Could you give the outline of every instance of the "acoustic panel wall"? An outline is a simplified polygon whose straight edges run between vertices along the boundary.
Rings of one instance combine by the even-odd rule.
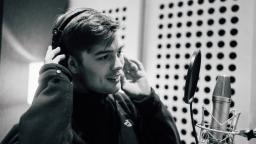
[[[256,105],[255,101],[251,101],[253,95],[251,92],[253,88],[251,84],[252,80],[253,36],[253,18],[254,0],[243,1],[239,0],[146,0],[145,10],[143,60],[150,79],[153,86],[159,94],[162,100],[174,117],[182,139],[182,144],[194,144],[195,141],[193,137],[188,105],[184,103],[183,99],[184,93],[185,78],[189,62],[192,54],[195,50],[200,49],[202,53],[202,59],[200,77],[197,90],[195,96],[193,112],[194,113],[196,122],[200,122],[202,113],[206,116],[206,121],[210,122],[210,114],[212,110],[212,94],[216,81],[217,75],[227,75],[231,77],[232,97],[231,108],[242,112],[238,125],[238,129],[245,129],[250,127],[250,121],[253,121],[252,117],[254,114],[250,112],[250,105]],[[236,137],[236,143],[248,143],[246,138]],[[201,108],[203,105],[209,110],[202,112]]]

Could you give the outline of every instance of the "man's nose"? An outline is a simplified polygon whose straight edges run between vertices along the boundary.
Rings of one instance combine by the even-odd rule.
[[[113,61],[112,68],[112,70],[119,70],[123,68],[123,63],[121,58],[117,56],[116,55]]]

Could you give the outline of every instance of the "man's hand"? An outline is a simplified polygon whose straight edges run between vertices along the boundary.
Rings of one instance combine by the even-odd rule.
[[[124,67],[123,69],[124,73],[121,78],[121,82],[122,88],[127,94],[135,97],[139,95],[149,95],[151,92],[151,88],[146,77],[146,74],[143,66],[139,61],[133,60],[129,60],[128,58],[124,57],[125,61]]]
[[[65,59],[65,55],[63,54],[58,55],[60,52],[60,47],[58,47],[54,49],[52,49],[52,46],[48,46],[48,48],[46,54],[44,63],[46,64],[53,63],[58,64],[61,60]]]

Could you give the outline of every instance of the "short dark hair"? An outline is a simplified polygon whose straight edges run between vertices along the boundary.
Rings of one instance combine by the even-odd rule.
[[[56,22],[54,26],[52,43],[58,41],[56,46],[60,46],[64,53],[68,55],[79,56],[79,52],[85,50],[89,52],[92,45],[94,45],[103,40],[109,40],[113,39],[114,33],[118,30],[120,26],[118,22],[111,17],[104,14],[96,10],[89,8],[80,8],[78,9],[70,10],[63,14],[58,17]],[[53,36],[56,35],[56,37]]]

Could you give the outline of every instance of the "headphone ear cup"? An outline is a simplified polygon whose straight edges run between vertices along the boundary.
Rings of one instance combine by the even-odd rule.
[[[63,46],[60,41],[61,41],[61,32],[56,28],[54,28],[52,34],[53,34],[52,37],[52,48],[54,49],[58,47],[60,47],[60,54],[65,54],[65,59],[62,60],[58,63],[60,64],[66,67],[67,67],[67,61],[68,57],[67,52],[65,52],[64,44]]]
[[[67,63],[67,59],[68,61],[69,56],[65,55],[66,56],[65,59],[62,60],[58,63],[61,65],[67,68],[68,68],[67,65],[68,67]]]
[[[59,43],[58,40],[60,36],[60,33],[58,29],[56,28],[54,28],[52,34],[52,47],[53,49],[57,48],[59,44],[57,43]]]

